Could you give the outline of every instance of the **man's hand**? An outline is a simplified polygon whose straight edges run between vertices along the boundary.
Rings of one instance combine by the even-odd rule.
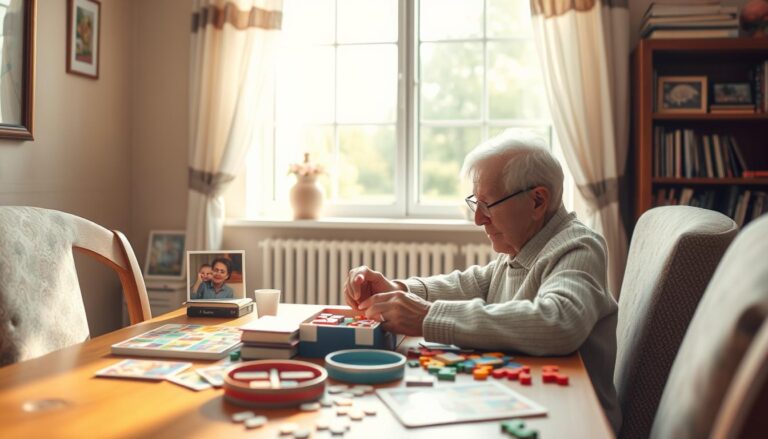
[[[382,321],[383,330],[411,336],[423,336],[422,324],[431,307],[432,303],[425,300],[415,294],[403,291],[390,291],[376,294],[359,303],[358,308],[365,311],[366,318]]]
[[[347,305],[357,311],[363,311],[359,306],[361,302],[378,293],[383,292],[396,290],[400,287],[378,272],[373,270],[366,266],[360,266],[349,271],[344,288],[344,295]]]

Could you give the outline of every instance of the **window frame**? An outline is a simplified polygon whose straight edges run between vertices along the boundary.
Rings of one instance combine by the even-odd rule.
[[[419,40],[419,22],[420,0],[397,0],[398,7],[397,106],[395,128],[394,202],[390,204],[368,204],[330,203],[326,197],[323,215],[330,217],[350,217],[450,219],[471,219],[462,196],[458,196],[454,204],[429,204],[421,201],[420,150],[419,146],[420,130],[421,126],[446,127],[457,127],[466,126],[479,128],[481,141],[485,141],[493,130],[513,127],[536,128],[547,128],[549,135],[547,139],[550,149],[554,149],[554,138],[551,120],[513,119],[489,120],[488,71],[488,44],[497,41],[509,41],[509,38],[488,38],[487,0],[483,0],[483,20],[482,35],[478,38]],[[421,119],[420,78],[420,43],[425,42],[482,42],[483,69],[480,118],[470,120],[439,120],[425,121]],[[280,201],[277,195],[279,169],[275,152],[278,124],[276,119],[277,95],[275,86],[269,134],[265,141],[271,147],[254,147],[249,154],[258,154],[260,167],[255,177],[251,168],[255,160],[250,156],[248,160],[249,168],[246,178],[246,210],[249,217],[291,216],[288,200]],[[355,124],[339,123],[335,115],[333,123],[322,123],[317,126],[333,126],[333,139],[334,157],[339,153],[338,127]],[[338,82],[338,51],[334,57],[334,83]],[[333,45],[336,49],[341,45],[336,37]],[[338,37],[338,21],[334,32]],[[269,188],[263,186],[270,179]]]

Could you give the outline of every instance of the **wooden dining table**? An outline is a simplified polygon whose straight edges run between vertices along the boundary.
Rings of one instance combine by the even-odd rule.
[[[247,429],[240,423],[232,422],[232,414],[246,410],[224,400],[222,389],[210,389],[197,392],[169,382],[94,377],[94,372],[127,358],[110,354],[111,345],[169,323],[239,326],[257,317],[253,313],[237,319],[188,318],[183,308],[141,323],[112,332],[46,355],[0,368],[0,438],[24,438],[57,437],[140,438],[293,437],[280,434],[280,427],[287,422],[311,431],[311,438],[336,437],[329,431],[316,429],[317,420],[338,417],[333,407],[307,412],[294,408],[256,409],[256,413],[269,418],[265,425],[256,429]],[[538,438],[601,438],[614,436],[597,398],[580,356],[574,354],[558,357],[515,356],[515,361],[530,366],[533,380],[530,385],[504,379],[497,381],[547,409],[547,415],[525,418],[526,427],[538,431]],[[402,425],[374,392],[354,399],[356,403],[375,408],[376,414],[357,421],[349,420],[350,427],[343,437],[366,438],[482,438],[507,436],[500,430],[503,419],[409,428]],[[322,309],[321,305],[296,305],[280,304],[279,314],[299,319]],[[541,368],[545,365],[556,365],[570,378],[567,386],[542,382]],[[403,354],[424,339],[407,336],[397,349]],[[375,385],[375,387],[405,387],[404,380]],[[405,374],[427,374],[423,369],[406,367]],[[456,382],[471,382],[472,375],[459,373]],[[209,366],[212,361],[193,361],[195,367]],[[439,381],[436,386],[449,386],[455,383]],[[323,364],[323,359],[309,359],[318,364]],[[329,379],[327,384],[340,384]]]

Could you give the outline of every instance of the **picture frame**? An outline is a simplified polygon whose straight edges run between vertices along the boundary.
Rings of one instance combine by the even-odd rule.
[[[707,98],[708,92],[707,83],[708,81],[706,76],[662,76],[658,78],[657,91],[657,113],[685,113],[690,114],[707,112]]]
[[[245,252],[241,250],[221,250],[217,251],[186,251],[187,283],[187,302],[218,300],[246,299],[245,278]],[[221,269],[226,267],[229,271],[228,277],[222,281],[223,285],[217,285],[221,275]],[[203,271],[206,264],[211,272]]]
[[[68,73],[98,80],[99,74],[100,52],[100,11],[101,3],[97,0],[68,0],[67,11],[67,31],[66,68]]]
[[[184,231],[170,230],[154,230],[150,231],[144,270],[144,276],[146,280],[173,280],[180,281],[184,279],[186,258],[185,253],[186,235]]]
[[[729,82],[727,83],[714,83],[712,87],[712,104],[721,105],[753,105],[753,100],[752,85],[747,82]]]
[[[35,41],[37,0],[18,0],[13,2],[3,2],[6,6],[0,9],[0,18],[2,25],[2,39],[3,65],[0,71],[0,139],[33,140],[35,57],[36,46]]]

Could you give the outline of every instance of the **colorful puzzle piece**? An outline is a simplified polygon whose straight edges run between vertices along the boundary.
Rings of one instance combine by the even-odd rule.
[[[538,431],[530,429],[526,427],[524,421],[518,420],[514,420],[512,421],[506,421],[501,424],[501,432],[506,433],[515,438],[522,439],[538,439]]]

